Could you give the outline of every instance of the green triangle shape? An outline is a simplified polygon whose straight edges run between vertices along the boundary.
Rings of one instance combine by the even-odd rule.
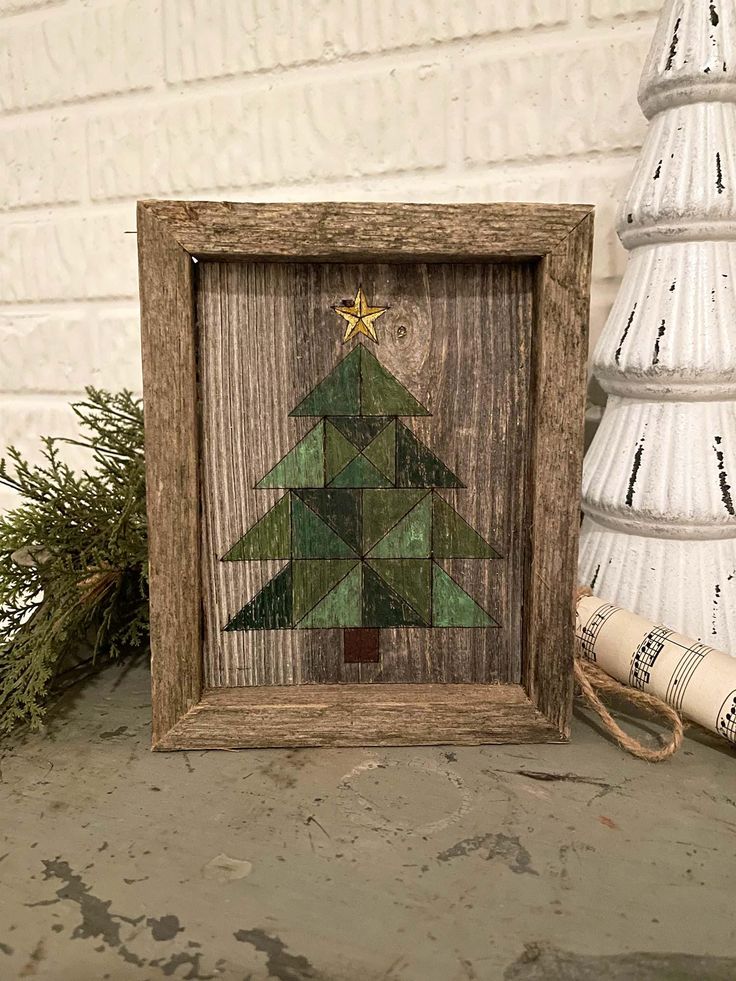
[[[353,550],[297,496],[293,496],[292,505],[292,554],[294,558],[319,558],[317,559],[355,557]]]
[[[279,487],[277,488],[317,487],[324,486],[324,424],[320,422],[278,463],[256,485],[256,489]]]
[[[425,446],[403,424],[397,423],[397,484],[403,487],[438,487],[457,488],[465,485]]]
[[[393,489],[367,489],[363,491],[363,517],[362,521],[363,543],[363,553],[367,552],[409,511],[427,494],[426,490]]]
[[[361,358],[361,414],[365,416],[395,415],[399,416],[426,416],[430,414],[393,375],[384,368],[372,353],[364,346],[360,344]]]
[[[268,582],[258,594],[229,621],[225,628],[225,631],[287,629],[292,625],[292,585],[291,564],[288,564],[278,575]]]
[[[370,566],[363,564],[362,626],[377,628],[405,626],[427,626],[417,612],[390,588],[386,582],[378,576]]]
[[[500,626],[438,565],[433,562],[432,613],[432,626],[437,627],[479,627]]]
[[[360,384],[361,346],[357,346],[291,411],[290,416],[348,416],[360,414]]]
[[[369,564],[374,570],[393,590],[399,597],[407,602],[420,616],[426,626],[431,626],[431,602],[432,562],[428,559],[369,559]]]
[[[362,451],[391,421],[391,417],[381,416],[348,416],[331,418],[329,422],[333,425],[355,446]]]
[[[305,504],[327,524],[357,553],[362,552],[361,529],[361,515],[362,493],[359,489],[331,488],[295,491]]]
[[[358,563],[352,571],[346,576],[296,625],[298,629],[319,629],[340,627],[342,628],[362,626],[362,563]]]
[[[363,450],[363,454],[373,463],[377,470],[385,476],[393,484],[395,480],[396,466],[396,420],[392,420],[390,424]]]
[[[223,557],[223,561],[263,560],[268,559],[286,559],[291,557],[290,513],[289,494],[286,494],[255,524],[245,534]]]
[[[329,483],[347,464],[357,456],[359,452],[358,448],[348,441],[343,434],[330,423],[325,421],[325,482]]]
[[[355,567],[357,559],[309,559],[307,560],[293,560],[292,565],[292,583],[293,595],[292,602],[293,620],[296,622],[300,620]]]
[[[355,459],[339,474],[333,480],[330,486],[352,488],[375,487],[386,487],[391,485],[389,480],[375,468],[371,462],[365,457],[361,455]]]
[[[439,495],[433,493],[432,553],[434,557],[447,558],[500,558],[499,554]]]
[[[369,553],[370,557],[397,558],[429,558],[431,549],[431,495],[427,495],[387,533]]]

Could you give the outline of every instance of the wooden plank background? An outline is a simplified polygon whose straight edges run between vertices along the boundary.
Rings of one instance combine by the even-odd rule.
[[[201,410],[202,552],[205,684],[214,687],[350,682],[419,683],[518,683],[521,678],[521,628],[522,550],[528,441],[529,344],[533,312],[533,270],[528,264],[367,264],[239,262],[198,264],[197,302]],[[392,307],[376,324],[380,346],[366,342],[383,363],[433,415],[403,421],[461,478],[467,488],[440,492],[463,517],[504,555],[502,560],[449,560],[444,567],[502,625],[500,629],[382,629],[380,665],[342,664],[342,630],[222,632],[225,624],[286,562],[220,562],[220,558],[285,492],[253,489],[256,482],[309,430],[316,420],[289,418],[288,413],[354,346],[341,344],[344,322],[329,307],[352,300],[360,283],[372,304]]]

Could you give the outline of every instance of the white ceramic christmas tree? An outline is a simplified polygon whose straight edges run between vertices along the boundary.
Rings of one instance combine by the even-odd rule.
[[[733,0],[666,0],[643,73],[638,100],[651,125],[618,220],[619,237],[630,254],[625,276],[594,356],[594,371],[609,398],[602,422],[586,458],[583,491],[585,517],[581,539],[580,580],[604,598],[736,655],[736,144],[736,13]]]

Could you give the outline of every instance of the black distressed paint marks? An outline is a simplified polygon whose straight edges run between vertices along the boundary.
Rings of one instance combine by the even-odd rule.
[[[712,635],[716,636],[718,632],[716,624],[718,610],[717,609],[721,592],[720,584],[715,584],[713,601],[712,626]]]
[[[673,280],[673,281],[669,289],[670,292],[674,292],[676,288],[676,280]]]
[[[623,345],[626,339],[632,324],[636,310],[637,304],[635,303],[621,337],[617,350],[616,348],[615,357],[616,364],[619,364],[621,356]]]
[[[675,23],[667,61],[665,67],[665,71],[669,71],[672,68],[676,54],[677,48],[679,41],[678,32],[681,22],[681,18],[678,17]]]
[[[724,506],[729,514],[735,516],[736,512],[731,492],[731,486],[728,482],[728,476],[725,467],[724,453],[721,448],[722,440],[722,436],[716,435],[714,438],[714,444],[713,448],[716,455],[718,470],[718,476],[722,499]]]
[[[235,939],[240,942],[249,944],[267,956],[266,968],[270,977],[283,981],[306,981],[323,978],[305,957],[288,953],[286,944],[277,936],[273,936],[260,929],[238,930],[234,935]]]
[[[590,584],[590,590],[594,590],[600,571],[602,565],[598,564],[595,571]]]
[[[628,507],[633,507],[633,501],[636,482],[641,465],[644,446],[645,436],[642,435],[635,452],[631,471],[628,484],[625,502]]]
[[[518,836],[509,836],[503,833],[491,833],[461,840],[453,846],[437,855],[437,860],[442,863],[480,851],[486,851],[485,860],[489,861],[498,857],[505,862],[512,872],[519,874],[524,873],[538,875],[537,871],[531,866],[531,857],[526,848],[522,845]]]
[[[716,152],[716,187],[719,194],[723,193],[725,186],[723,182],[721,159],[720,153]]]
[[[653,180],[656,180],[660,178],[661,172],[662,163],[662,159],[660,159],[657,165],[655,172],[653,176]]]
[[[719,17],[717,12],[715,3],[710,3],[709,8],[711,24],[715,27],[719,25]]]
[[[158,941],[169,940],[182,930],[178,918],[172,915],[146,918],[145,914],[133,917],[111,912],[111,900],[103,900],[93,894],[91,887],[70,867],[69,863],[58,857],[52,860],[43,860],[44,880],[57,879],[63,884],[56,891],[56,898],[43,902],[42,905],[51,905],[64,900],[77,904],[79,908],[81,919],[71,933],[71,939],[82,939],[99,940],[103,946],[95,949],[111,948],[124,961],[137,967],[158,967],[164,976],[172,976],[181,965],[189,968],[186,977],[192,981],[212,981],[217,975],[200,973],[202,953],[174,952],[169,957],[149,960],[139,956],[124,943],[121,936],[121,925],[126,924],[136,927],[145,920],[154,939]]]
[[[652,981],[670,979],[698,978],[702,981],[732,981],[736,967],[736,958],[707,955],[697,955],[678,952],[633,952],[610,954],[582,954],[560,948],[546,942],[527,942],[519,958],[507,967],[503,974],[504,981],[591,981],[604,978],[608,981]]]
[[[666,324],[665,319],[662,319],[660,326],[659,325],[657,336],[655,340],[652,363],[652,366],[659,364],[660,343],[666,331]]]

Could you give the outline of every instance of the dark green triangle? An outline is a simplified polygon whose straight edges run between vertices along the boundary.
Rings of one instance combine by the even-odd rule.
[[[404,416],[425,416],[430,414],[393,375],[384,368],[372,353],[364,346],[360,344],[361,358],[361,414],[365,416],[391,415]]]
[[[429,558],[431,550],[431,495],[427,495],[384,536],[369,553],[370,557],[383,558]]]
[[[290,495],[286,494],[254,525],[246,533],[230,550],[223,558],[223,561],[232,561],[278,559],[286,559],[291,557],[290,513]]]
[[[329,422],[333,425],[353,444],[361,450],[365,448],[391,421],[391,417],[381,416],[370,417],[356,416],[330,418]]]
[[[305,618],[295,625],[300,629],[316,628],[314,629],[357,627],[362,626],[362,563],[358,563],[352,571],[346,576],[309,612]]]
[[[499,625],[438,565],[433,562],[432,611],[432,624],[436,627],[486,627]]]
[[[408,603],[420,616],[426,626],[431,626],[431,600],[432,562],[428,559],[369,559],[369,564],[374,570],[393,590],[399,597]]]
[[[402,424],[397,423],[397,485],[404,487],[439,487],[456,488],[464,486],[454,473],[450,470]]]
[[[396,466],[396,420],[393,420],[363,451],[364,455],[373,463],[377,470],[385,476],[393,484],[395,480]]]
[[[390,588],[386,582],[380,578],[372,568],[364,563],[363,567],[362,626],[378,628],[402,626],[426,626],[419,614]]]
[[[256,489],[271,488],[319,487],[324,485],[324,423],[320,422],[278,463],[256,485]]]
[[[308,559],[306,560],[293,560],[292,565],[292,577],[293,599],[292,603],[293,621],[298,622],[342,580],[358,562],[354,559]]]
[[[384,487],[391,486],[391,482],[384,475],[380,473],[366,457],[360,455],[353,460],[344,470],[333,479],[331,486],[336,487],[356,488],[373,487]]]
[[[291,411],[290,416],[348,416],[360,414],[360,384],[361,346],[357,346]]]
[[[409,511],[427,494],[427,490],[387,489],[366,489],[363,493],[363,553],[367,552]]]
[[[305,503],[313,511],[324,521],[358,554],[362,552],[361,529],[361,502],[362,492],[357,489],[335,488],[325,488],[313,490],[300,490],[295,492]]]
[[[329,483],[347,464],[359,454],[359,449],[346,439],[344,435],[340,432],[329,422],[325,422],[325,482]]]
[[[343,558],[354,557],[355,554],[351,548],[296,495],[292,501],[292,554],[294,558]]]
[[[292,577],[290,563],[276,577],[269,581],[263,589],[237,614],[228,622],[225,631],[286,629],[292,625]]]
[[[433,494],[432,553],[434,557],[447,558],[500,558],[499,554],[443,499],[439,495]]]

